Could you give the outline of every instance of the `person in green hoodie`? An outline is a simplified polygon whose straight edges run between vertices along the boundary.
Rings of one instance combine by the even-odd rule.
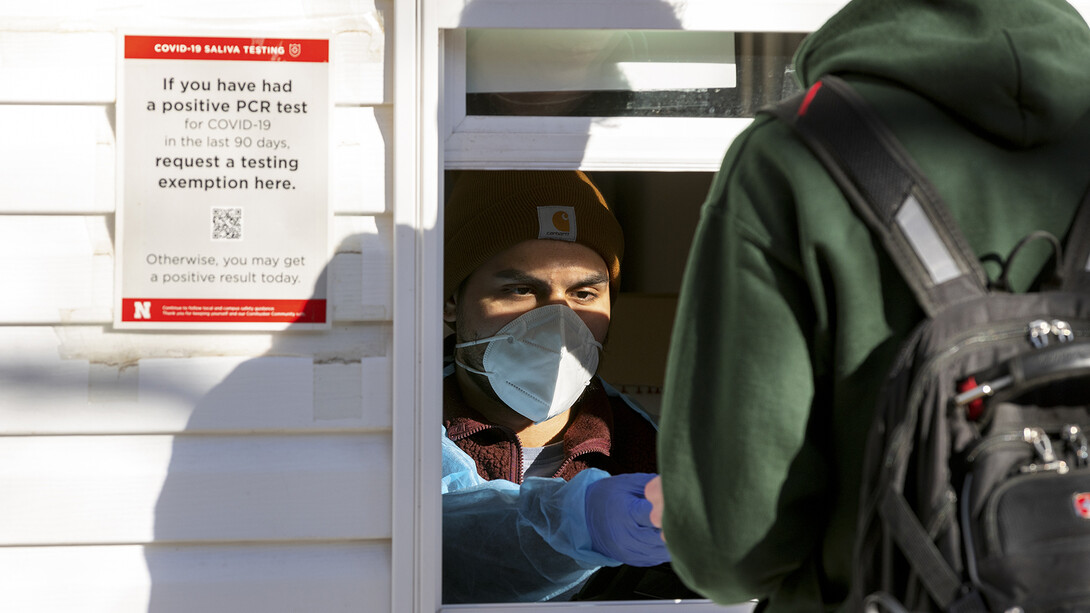
[[[785,123],[763,113],[732,143],[704,205],[684,277],[667,366],[659,446],[661,490],[652,519],[661,522],[676,571],[690,587],[722,604],[758,599],[767,613],[841,610],[848,593],[863,449],[880,384],[900,344],[924,315],[892,263],[818,161]],[[828,73],[842,77],[871,103],[934,183],[993,279],[1016,242],[1037,228],[1063,237],[1090,182],[1090,31],[1076,10],[1061,0],[853,0],[804,41],[795,57],[796,75],[806,88]],[[1021,254],[1010,278],[1015,290],[1023,291],[1044,265],[1048,253]]]

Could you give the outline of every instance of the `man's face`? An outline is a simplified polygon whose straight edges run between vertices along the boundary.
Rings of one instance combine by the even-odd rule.
[[[456,322],[457,338],[461,342],[492,336],[509,322],[532,309],[553,304],[563,304],[573,309],[591,331],[597,341],[603,342],[608,330],[610,315],[609,274],[605,262],[594,250],[580,244],[553,240],[527,240],[495,255],[468,277],[461,291],[445,303],[444,317],[447,322]],[[478,345],[460,349],[463,362],[481,368],[480,358],[486,345]]]

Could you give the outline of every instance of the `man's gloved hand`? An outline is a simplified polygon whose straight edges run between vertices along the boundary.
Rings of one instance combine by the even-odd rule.
[[[651,503],[644,496],[644,486],[657,475],[645,473],[632,473],[608,477],[595,482],[587,488],[585,499],[585,511],[593,549],[597,552],[629,565],[642,567],[653,566],[669,561],[670,557],[660,531],[650,522]]]

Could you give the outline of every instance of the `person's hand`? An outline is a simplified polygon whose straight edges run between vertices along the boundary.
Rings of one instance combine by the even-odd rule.
[[[585,499],[585,511],[593,549],[602,554],[628,565],[645,567],[657,565],[669,561],[670,557],[659,529],[651,523],[652,504],[645,495],[645,486],[657,476],[646,473],[632,473],[608,477],[588,486]]]
[[[652,506],[650,513],[649,518],[653,526],[661,530],[663,513],[665,504],[660,476],[656,476],[646,483],[644,490],[645,496]],[[665,535],[663,534],[663,540],[665,540]]]

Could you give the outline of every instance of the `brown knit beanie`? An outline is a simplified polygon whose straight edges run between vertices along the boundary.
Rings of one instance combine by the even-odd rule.
[[[579,171],[464,171],[458,177],[446,202],[445,213],[445,258],[444,295],[447,299],[456,292],[463,281],[492,256],[525,240],[540,239],[564,240],[585,245],[600,255],[606,264],[609,273],[611,294],[615,295],[619,284],[620,262],[623,255],[623,234],[620,226],[601,194],[585,174]]]

